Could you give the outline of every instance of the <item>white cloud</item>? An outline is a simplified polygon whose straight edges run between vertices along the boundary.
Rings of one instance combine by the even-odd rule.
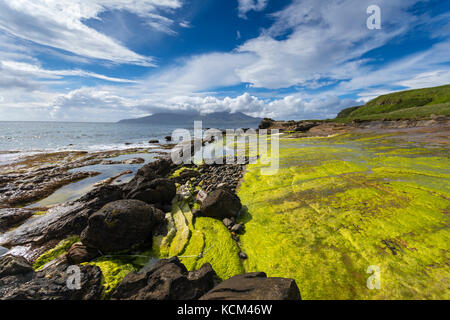
[[[252,11],[261,11],[265,9],[268,3],[268,0],[238,0],[238,7],[239,17],[245,19],[246,19],[246,16],[247,12]]]
[[[254,56],[246,53],[209,53],[209,54],[194,56],[182,61],[177,65],[163,70],[159,73],[148,78],[143,84],[148,88],[152,88],[165,91],[168,90],[173,94],[189,94],[202,91],[214,89],[220,87],[225,87],[240,84],[242,79],[238,76],[238,70],[246,66],[254,60]]]
[[[408,80],[403,80],[398,82],[399,85],[413,89],[429,87],[438,86],[445,84],[450,84],[450,69],[443,70],[439,70],[428,72],[421,73]]]
[[[126,118],[138,117],[159,112],[196,112],[207,113],[228,111],[233,112],[244,112],[250,115],[260,117],[269,117],[280,119],[330,118],[335,116],[337,112],[346,107],[356,105],[354,100],[341,100],[335,96],[309,99],[291,95],[278,99],[262,99],[247,93],[234,97],[219,97],[208,95],[185,95],[169,96],[153,93],[143,92],[137,86],[121,87],[100,86],[102,87],[83,87],[64,94],[46,93],[33,94],[25,100],[16,96],[15,105],[21,107],[13,108],[5,108],[2,103],[0,107],[0,116],[11,118],[26,107],[33,119],[40,120],[47,120],[52,119],[78,121],[115,121]],[[11,102],[9,96],[6,106]],[[26,104],[32,102],[33,108]],[[37,110],[41,112],[39,117]]]
[[[238,48],[239,52],[253,53],[258,57],[255,62],[241,69],[238,73],[244,82],[252,83],[256,87],[276,89],[298,85],[306,85],[316,79],[327,79],[342,80],[351,78],[366,61],[360,57],[371,50],[385,44],[391,39],[407,31],[418,18],[405,10],[416,1],[403,1],[399,0],[385,1],[379,1],[382,8],[384,22],[382,30],[368,30],[366,26],[366,7],[373,2],[369,0],[357,1],[347,0],[320,2],[313,0],[297,0],[283,10],[272,15],[275,20],[274,24],[257,38],[248,41]]]
[[[216,52],[183,58],[144,79],[132,80],[111,77],[83,70],[50,70],[43,68],[31,54],[29,47],[0,32],[0,98],[0,119],[24,119],[24,113],[31,120],[47,120],[51,117],[62,120],[83,121],[116,121],[123,118],[137,117],[164,111],[200,112],[205,113],[220,111],[243,112],[255,116],[285,119],[331,118],[343,108],[356,105],[400,86],[412,88],[450,83],[449,51],[450,41],[442,41],[428,49],[389,63],[380,64],[361,58],[366,53],[409,31],[420,21],[405,9],[418,1],[378,0],[382,9],[383,29],[375,31],[366,29],[366,8],[372,1],[333,0],[325,2],[298,0],[272,16],[274,23],[270,28],[263,30],[257,38],[247,41],[231,52]],[[181,1],[175,0],[159,1],[155,0],[137,1],[71,0],[72,11],[68,10],[68,1],[20,0],[9,2],[0,0],[0,29],[8,30],[19,38],[58,48],[66,46],[65,50],[77,54],[76,58],[97,58],[119,63],[151,64],[152,60],[134,53],[116,41],[84,25],[83,20],[91,18],[98,19],[102,10],[125,10],[144,18],[151,27],[173,35],[173,21],[163,13],[181,7]],[[70,76],[103,79],[117,84],[56,91],[50,84],[61,84]],[[241,1],[239,9],[243,16],[251,10],[263,10],[268,1]],[[256,96],[238,89],[229,96],[224,96],[225,88],[242,85],[247,83],[254,87],[273,90],[251,90],[260,94]],[[313,94],[295,92],[294,86],[316,89],[336,83],[332,89],[323,89]],[[359,97],[361,101],[338,98],[350,94]],[[280,88],[291,88],[287,94],[278,94]],[[182,21],[178,26],[189,27],[188,22]],[[27,4],[27,8],[20,12],[19,8]]]
[[[143,0],[139,1],[121,0],[114,1],[110,0],[18,0],[14,1],[0,0],[0,29],[19,38],[73,53],[80,56],[111,61],[115,63],[127,63],[148,66],[153,64],[152,58],[140,55],[130,50],[112,38],[101,33],[83,23],[86,19],[100,19],[99,14],[107,10],[124,10],[145,18],[147,24],[158,30],[168,33],[172,32],[170,28],[172,21],[159,13],[161,11],[173,10],[181,7],[182,3],[178,0]]]
[[[125,83],[131,83],[137,81],[132,80],[110,77],[103,75],[78,69],[72,70],[50,70],[44,69],[40,66],[22,62],[12,61],[0,61],[0,70],[2,70],[2,77],[13,76],[19,76],[23,79],[28,77],[35,79],[37,78],[42,79],[61,79],[66,76],[88,77],[95,78],[103,80],[112,82]]]

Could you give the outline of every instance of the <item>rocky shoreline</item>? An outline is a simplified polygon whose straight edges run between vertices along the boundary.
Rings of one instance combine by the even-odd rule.
[[[243,299],[300,299],[300,291],[293,279],[269,278],[263,273],[244,274],[225,279],[219,279],[211,264],[205,263],[192,272],[175,256],[159,260],[155,263],[145,263],[137,270],[115,270],[125,273],[119,282],[108,288],[104,287],[104,278],[109,276],[91,262],[111,256],[124,255],[137,255],[151,250],[155,240],[173,237],[174,226],[177,222],[172,220],[170,213],[174,206],[188,206],[188,211],[192,213],[192,225],[197,217],[207,217],[220,221],[225,226],[238,249],[238,259],[244,261],[248,255],[240,250],[240,234],[245,233],[245,226],[239,219],[240,212],[245,209],[236,193],[244,173],[245,164],[218,165],[175,165],[168,155],[159,154],[159,159],[142,166],[131,180],[125,183],[112,183],[119,175],[102,181],[92,190],[77,200],[48,208],[24,208],[19,206],[43,198],[62,185],[96,174],[96,172],[69,172],[69,170],[97,164],[142,163],[140,157],[124,160],[109,160],[120,153],[116,151],[91,154],[80,152],[53,154],[1,168],[4,173],[0,179],[0,251],[0,299]],[[420,121],[409,121],[367,122],[347,124],[315,122],[278,122],[265,118],[259,129],[278,129],[285,132],[287,138],[327,136],[350,132],[368,132],[387,133],[391,130],[403,130],[406,140],[419,131],[421,137],[426,137],[427,130],[449,129],[447,117]],[[77,265],[82,272],[81,289],[67,290],[67,267]],[[47,164],[48,158],[62,161],[52,165]],[[191,153],[195,152],[192,141]],[[433,139],[441,139],[437,136],[433,135]]]
[[[38,200],[48,195],[61,186],[98,173],[84,172],[70,173],[70,169],[91,165],[116,163],[104,158],[118,155],[112,152],[95,154],[77,153],[47,156],[64,158],[64,165],[49,166],[43,161],[28,161],[3,167],[4,173],[0,182],[0,230],[0,247],[11,249],[0,258],[0,299],[139,299],[300,299],[300,293],[293,279],[269,278],[263,273],[254,273],[220,281],[211,265],[206,263],[196,271],[188,272],[185,266],[175,257],[160,260],[154,265],[128,273],[114,289],[106,294],[101,280],[105,277],[100,269],[88,263],[110,255],[137,253],[150,249],[155,236],[167,236],[171,229],[165,212],[170,212],[173,201],[177,199],[190,205],[194,217],[211,217],[222,221],[239,247],[239,233],[244,233],[244,225],[236,222],[243,205],[235,193],[243,174],[245,164],[221,165],[175,165],[169,157],[161,155],[159,160],[143,166],[129,182],[122,184],[110,184],[111,181],[105,181],[78,200],[49,208],[21,208],[17,206]],[[82,275],[81,288],[77,290],[68,290],[66,283],[68,276],[65,271],[72,265],[79,265]],[[246,253],[239,252],[239,259],[246,259]],[[275,286],[277,290],[266,290]],[[143,162],[137,158],[131,161]],[[74,239],[71,243],[66,239]]]

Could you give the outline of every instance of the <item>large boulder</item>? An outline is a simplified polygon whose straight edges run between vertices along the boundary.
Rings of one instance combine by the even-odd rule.
[[[221,283],[199,299],[202,300],[301,300],[301,296],[295,281],[296,280],[283,278],[267,278],[266,274],[262,272],[256,272],[235,276]]]
[[[142,270],[139,272],[131,272],[126,276],[112,294],[112,299],[141,300],[193,300],[199,298],[214,287],[215,272],[209,263],[205,264],[198,270],[193,272],[189,272],[176,256],[172,258],[158,261],[156,265],[149,270]]]
[[[124,250],[150,242],[152,237],[152,228],[155,221],[154,217],[158,209],[155,208],[142,201],[136,200],[119,200],[107,204],[97,212],[90,216],[87,228],[82,232],[81,237],[82,243],[88,247],[97,248],[103,253],[112,253]]]
[[[204,216],[216,218],[223,220],[225,218],[237,217],[238,214],[242,207],[241,201],[238,196],[224,189],[218,189],[207,195],[206,199],[202,202],[201,209],[202,215]]]
[[[137,184],[135,188],[130,191],[125,197],[129,199],[134,199],[143,201],[149,204],[153,204],[160,203],[158,204],[170,203],[174,197],[176,193],[176,188],[175,183],[171,180],[162,178],[158,178],[148,182],[144,182]]]

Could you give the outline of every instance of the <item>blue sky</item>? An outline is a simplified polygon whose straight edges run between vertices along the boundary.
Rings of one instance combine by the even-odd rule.
[[[0,0],[0,120],[116,121],[125,118],[144,116],[157,112],[197,112],[206,113],[218,111],[244,112],[250,115],[284,119],[332,118],[343,108],[361,104],[381,94],[398,90],[450,84],[450,1],[378,0],[119,0]],[[365,24],[369,16],[366,11],[370,5],[378,5],[381,11],[381,30],[369,30]]]

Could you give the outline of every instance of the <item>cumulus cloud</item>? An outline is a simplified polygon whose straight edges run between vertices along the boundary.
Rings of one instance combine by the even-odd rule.
[[[141,92],[142,88],[132,86],[119,88],[107,86],[99,87],[85,87],[62,94],[53,94],[46,97],[48,104],[47,114],[57,119],[65,119],[75,121],[93,121],[98,117],[105,121],[116,121],[124,118],[139,117],[160,112],[194,113],[199,112],[203,114],[226,111],[234,113],[241,112],[257,117],[270,117],[278,119],[327,118],[333,117],[343,108],[358,104],[350,99],[342,100],[335,96],[309,99],[292,95],[277,99],[263,99],[246,92],[234,97],[220,97],[209,95],[187,95],[167,96],[155,93]],[[0,114],[2,109],[0,105]]]

